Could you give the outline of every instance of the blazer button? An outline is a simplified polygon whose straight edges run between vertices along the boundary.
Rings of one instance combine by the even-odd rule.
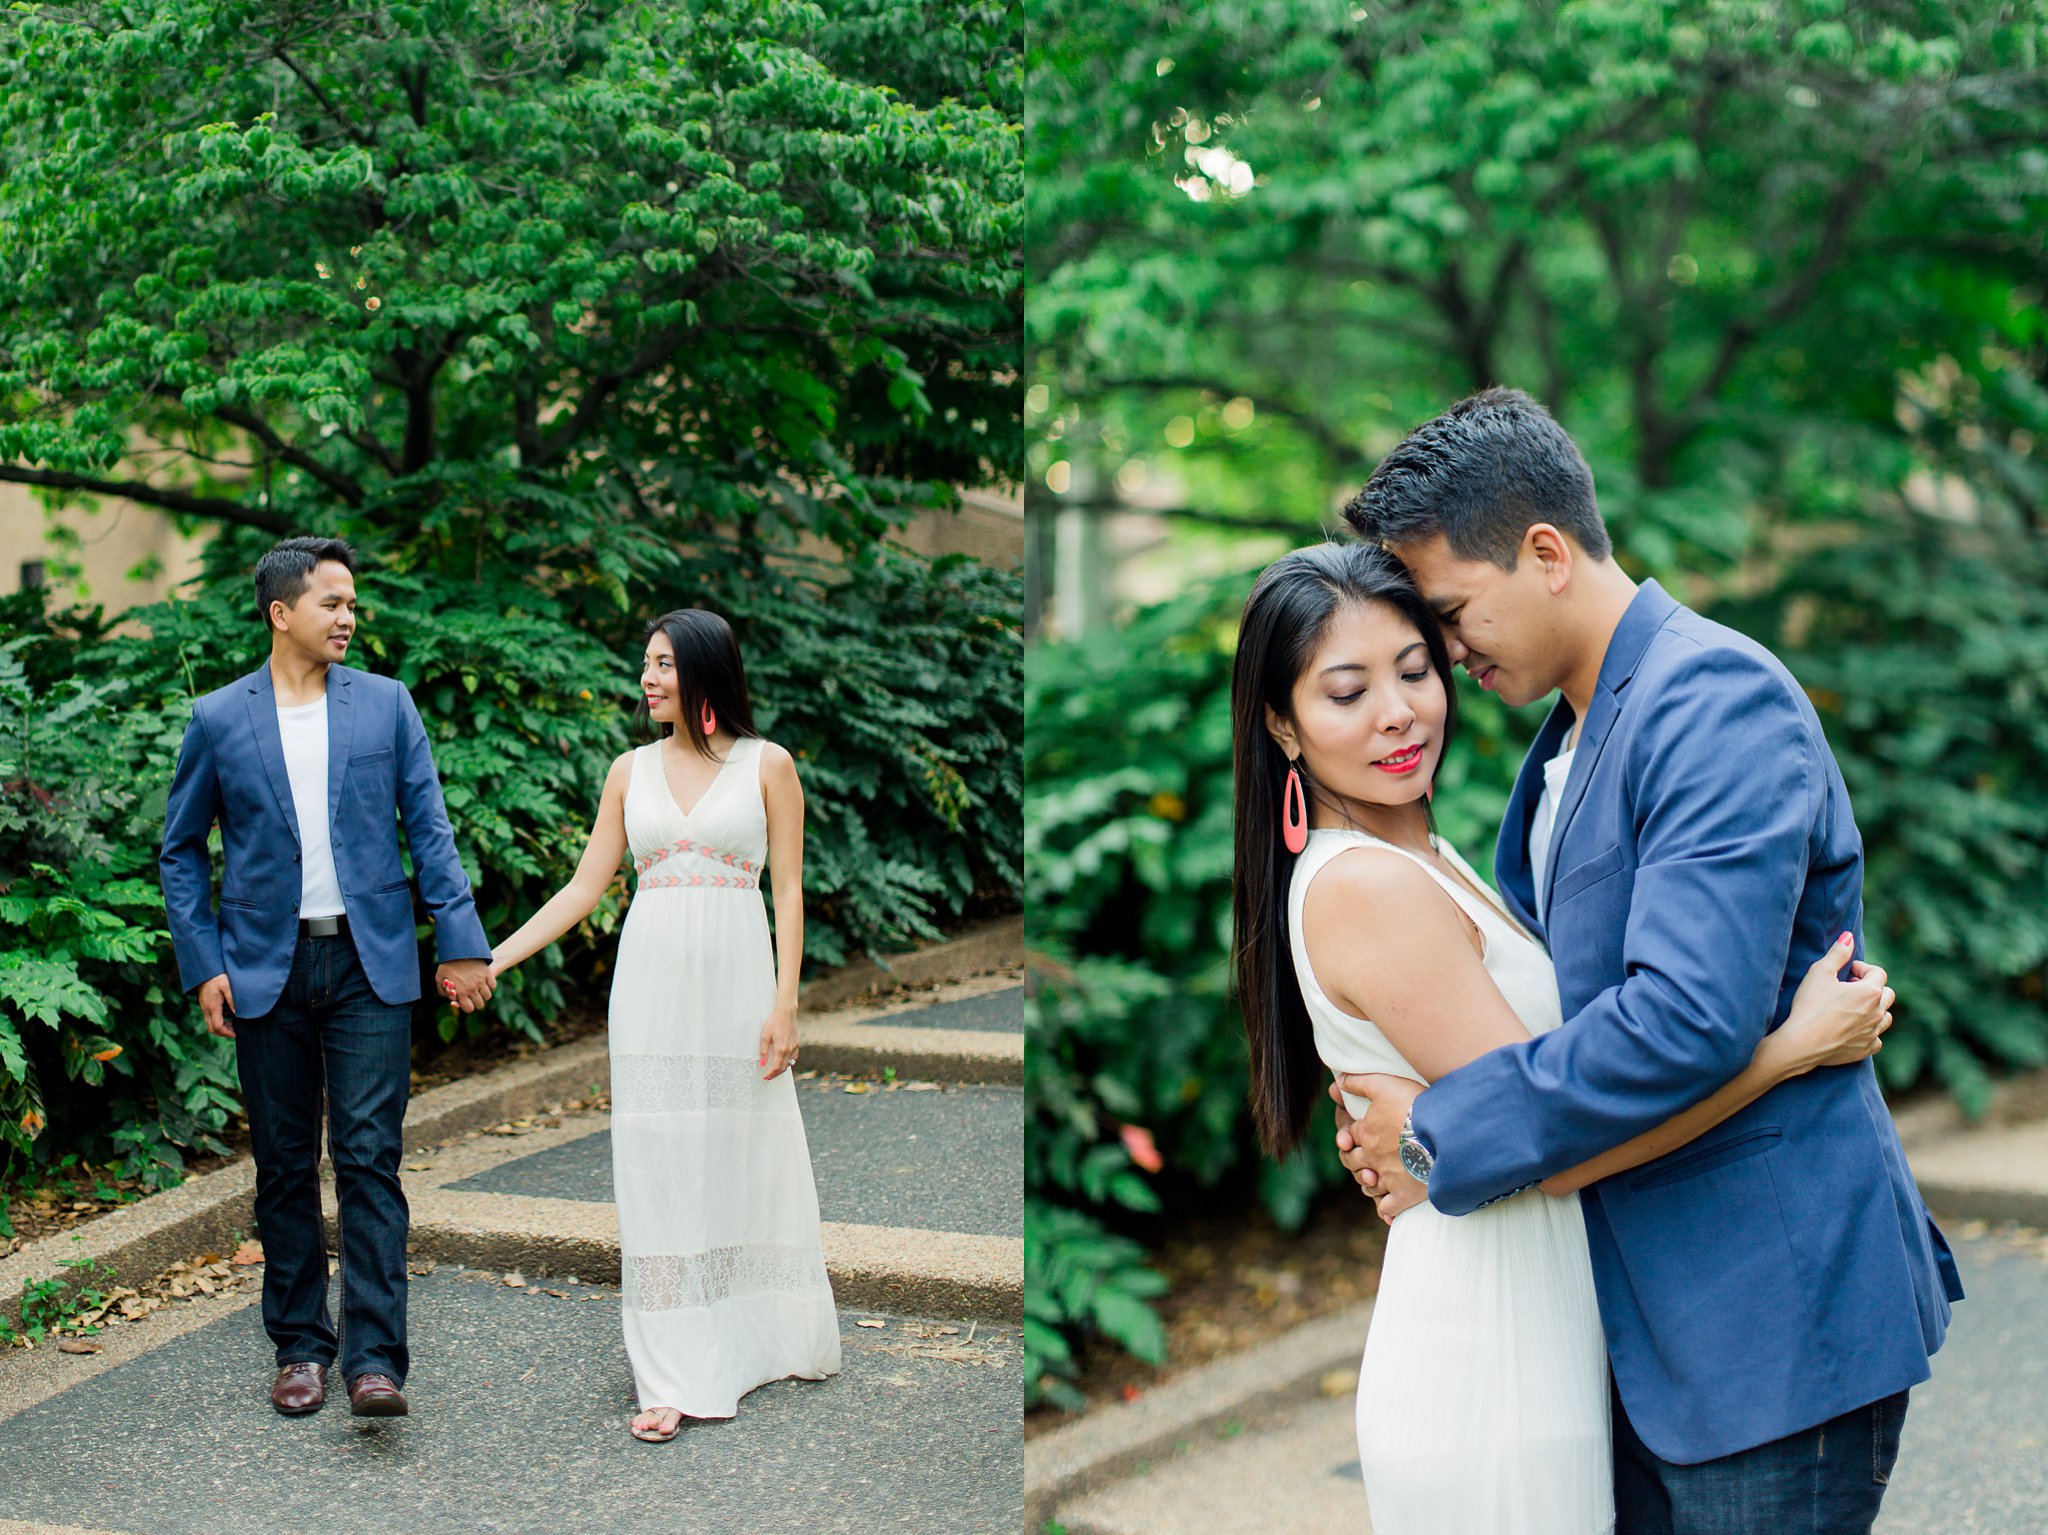
[[[302,854],[295,852],[294,857],[294,862],[297,863],[301,862]]]

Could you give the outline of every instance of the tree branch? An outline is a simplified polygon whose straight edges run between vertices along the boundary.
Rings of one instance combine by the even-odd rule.
[[[623,384],[658,367],[672,356],[683,335],[682,327],[673,327],[648,340],[623,369],[598,375],[592,381],[567,421],[546,437],[537,459],[524,466],[531,469],[546,468],[557,462],[583,436],[611,396]]]
[[[279,513],[221,498],[202,497],[141,482],[108,481],[82,475],[0,464],[0,482],[10,482],[117,497],[167,510],[202,516],[282,534],[296,532],[292,524]]]
[[[366,497],[363,488],[351,477],[322,463],[310,453],[288,443],[258,417],[232,407],[217,407],[210,413],[224,422],[239,428],[256,438],[280,460],[302,470],[346,500],[351,507],[360,506]]]
[[[305,86],[329,118],[354,142],[363,147],[373,147],[377,141],[374,131],[359,129],[342,114],[337,106],[303,69],[279,46],[271,48],[271,56],[281,63]]]
[[[1305,409],[1274,397],[1258,395],[1220,380],[1195,376],[1113,378],[1101,381],[1093,392],[1104,393],[1122,388],[1159,392],[1191,390],[1212,393],[1228,398],[1241,395],[1253,401],[1255,407],[1290,421],[1319,447],[1342,469],[1362,468],[1368,463],[1362,449],[1346,440],[1337,429]]]

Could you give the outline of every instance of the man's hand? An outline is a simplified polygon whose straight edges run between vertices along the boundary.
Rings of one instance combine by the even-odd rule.
[[[469,1013],[480,1010],[494,993],[496,983],[490,972],[490,961],[474,958],[444,962],[437,966],[436,975],[437,988],[459,1012]]]
[[[1399,1159],[1399,1135],[1413,1103],[1423,1090],[1422,1085],[1409,1079],[1382,1074],[1352,1073],[1339,1075],[1329,1091],[1337,1106],[1337,1144],[1341,1161],[1373,1203],[1381,1218],[1390,1223],[1397,1215],[1426,1201],[1426,1188],[1406,1172]],[[1350,1120],[1343,1095],[1368,1099],[1368,1110],[1361,1119]]]
[[[232,1019],[234,1008],[231,987],[227,974],[223,973],[204,982],[199,990],[198,996],[209,1032],[218,1037],[235,1040],[236,1034]]]

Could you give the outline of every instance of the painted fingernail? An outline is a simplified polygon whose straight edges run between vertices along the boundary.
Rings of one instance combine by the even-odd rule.
[[[1853,943],[1853,932],[1845,931],[1840,936],[1837,941],[1839,943]]]

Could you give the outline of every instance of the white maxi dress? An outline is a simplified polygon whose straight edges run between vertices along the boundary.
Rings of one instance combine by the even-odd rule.
[[[1614,1527],[1606,1354],[1579,1197],[1552,1198],[1532,1189],[1458,1218],[1424,1203],[1397,1216],[1390,1227],[1379,1289],[1362,1358],[1357,1405],[1360,1460],[1374,1535],[1607,1535]],[[1427,871],[1480,929],[1488,973],[1531,1035],[1560,1027],[1563,1018],[1548,952],[1509,918],[1489,888],[1447,844],[1438,848],[1473,888],[1469,890],[1417,855],[1360,832],[1318,828],[1295,865],[1289,895],[1292,956],[1322,1061],[1335,1072],[1372,1072],[1424,1080],[1371,1022],[1341,1012],[1318,986],[1301,936],[1304,899],[1316,876],[1338,856],[1362,847],[1409,858]],[[1349,1111],[1361,1115],[1365,1101],[1352,1098]]]
[[[768,847],[758,738],[737,741],[699,801],[685,814],[672,795],[655,742],[634,752],[623,815],[638,882],[620,937],[609,1015],[614,1180],[621,1240],[624,1338],[641,1408],[671,1407],[693,1418],[730,1418],[746,1391],[781,1377],[824,1378],[840,1369],[839,1327],[822,1254],[819,1208],[792,1072],[762,1081],[758,1038],[777,991],[774,956],[760,884]]]

